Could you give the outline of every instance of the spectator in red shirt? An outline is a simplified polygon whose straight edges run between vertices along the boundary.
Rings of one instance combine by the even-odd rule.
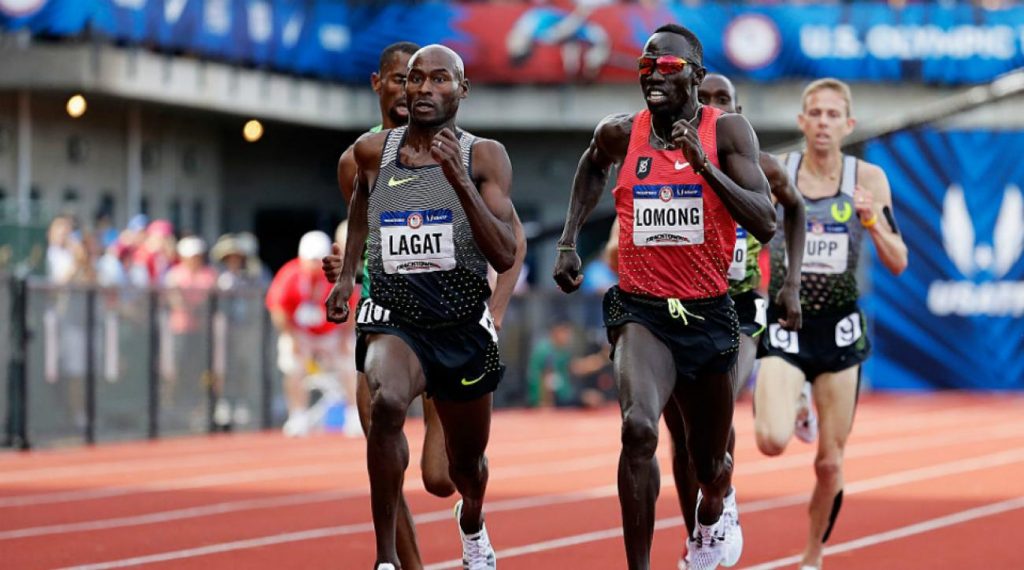
[[[285,435],[296,436],[307,434],[310,422],[307,416],[308,394],[303,381],[307,375],[317,370],[337,374],[342,368],[342,335],[338,327],[326,321],[325,302],[333,286],[321,271],[321,259],[331,253],[331,240],[325,232],[311,230],[300,239],[297,257],[284,265],[275,276],[267,293],[266,304],[279,335],[278,346],[278,365],[285,377],[285,392],[289,413],[284,429]]]

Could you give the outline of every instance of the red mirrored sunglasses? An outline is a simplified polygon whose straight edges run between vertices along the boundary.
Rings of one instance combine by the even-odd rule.
[[[651,75],[656,68],[660,75],[669,75],[682,71],[690,62],[678,56],[665,55],[654,57],[641,56],[638,60],[638,69],[641,76]]]

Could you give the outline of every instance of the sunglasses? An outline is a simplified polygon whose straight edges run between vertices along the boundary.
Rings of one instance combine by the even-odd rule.
[[[665,55],[654,57],[643,56],[638,59],[638,68],[640,77],[650,75],[657,69],[658,73],[664,76],[681,72],[690,62],[678,56]]]

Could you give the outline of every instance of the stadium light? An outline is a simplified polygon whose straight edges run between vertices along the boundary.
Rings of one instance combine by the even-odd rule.
[[[246,141],[252,143],[258,141],[263,136],[264,128],[261,122],[255,119],[253,119],[246,122],[243,128],[243,136]]]
[[[69,116],[76,119],[84,115],[87,109],[87,102],[83,95],[79,94],[75,94],[69,98],[66,104],[66,110]]]

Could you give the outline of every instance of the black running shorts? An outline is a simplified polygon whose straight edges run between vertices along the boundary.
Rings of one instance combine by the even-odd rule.
[[[361,301],[356,313],[357,342],[356,347],[356,367],[358,371],[366,373],[367,337],[371,334],[389,334],[401,338],[418,357],[426,382],[426,393],[429,397],[447,401],[469,401],[477,399],[495,391],[504,374],[505,366],[501,363],[497,343],[497,335],[489,311],[485,308],[479,319],[433,327],[419,327],[392,319],[389,311],[373,303],[371,297]]]
[[[606,293],[603,301],[604,321],[612,347],[614,360],[614,335],[617,328],[631,322],[642,325],[666,345],[672,351],[678,378],[692,378],[705,374],[727,373],[737,358],[739,342],[739,323],[733,302],[728,295],[708,299],[679,301],[629,294],[614,286]]]
[[[763,333],[766,328],[767,318],[766,320],[767,301],[755,290],[733,295],[732,297],[739,320],[741,333],[752,338],[756,338]]]
[[[758,349],[758,357],[773,356],[780,357],[802,370],[807,380],[812,382],[823,373],[838,372],[860,364],[866,360],[870,353],[870,343],[867,337],[866,322],[862,312],[855,306],[829,314],[803,317],[801,331],[787,331],[778,324],[778,319],[782,316],[780,307],[771,304],[768,309],[768,329],[761,339]]]

